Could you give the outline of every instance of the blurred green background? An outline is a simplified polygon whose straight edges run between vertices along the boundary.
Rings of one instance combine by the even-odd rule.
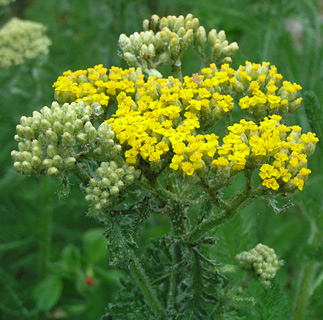
[[[240,50],[232,66],[237,67],[246,60],[256,62],[268,61],[276,66],[286,80],[299,83],[304,89],[314,91],[322,105],[323,101],[322,78],[322,34],[323,6],[320,2],[309,0],[195,0],[95,0],[91,1],[81,0],[18,0],[13,4],[0,10],[0,26],[14,16],[43,23],[52,42],[49,55],[6,70],[0,70],[0,146],[0,319],[82,319],[86,320],[99,319],[106,306],[115,296],[119,287],[119,277],[125,275],[121,271],[109,269],[106,256],[104,238],[100,237],[102,231],[97,223],[86,217],[87,207],[76,181],[71,181],[70,188],[61,191],[61,182],[47,177],[38,179],[17,174],[13,168],[10,152],[17,147],[13,137],[21,115],[30,116],[33,111],[51,103],[54,95],[52,84],[63,71],[83,69],[102,63],[107,67],[114,65],[127,67],[118,54],[117,42],[120,33],[130,34],[141,29],[142,20],[154,14],[161,16],[194,14],[208,31],[212,28],[225,31],[230,42],[238,42]],[[322,148],[320,145],[308,163],[312,172],[310,180],[303,193],[297,193],[294,197],[297,204],[283,214],[277,214],[265,203],[259,201],[247,209],[234,221],[224,226],[219,233],[219,247],[214,249],[216,256],[224,262],[234,263],[232,257],[243,250],[248,250],[260,242],[272,247],[285,262],[285,267],[277,274],[278,280],[286,294],[291,313],[305,266],[315,264],[315,274],[322,272],[322,243],[323,212],[322,205],[322,181],[323,173],[321,165]],[[323,290],[319,281],[311,297],[306,319],[323,319]],[[163,219],[152,217],[144,229],[141,244],[148,243],[148,239],[168,230],[168,225]],[[300,124],[306,132],[311,129],[302,106],[296,115],[285,117],[288,124]],[[201,67],[192,54],[188,53],[183,59],[183,73],[190,74]],[[227,245],[221,248],[221,241]]]

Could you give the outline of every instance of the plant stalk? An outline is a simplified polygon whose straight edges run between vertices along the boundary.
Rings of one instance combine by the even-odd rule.
[[[131,259],[129,266],[129,268],[137,283],[141,290],[141,291],[145,298],[147,303],[156,316],[161,319],[169,319],[166,312],[157,296],[157,295],[145,273],[145,272],[140,263],[138,259],[132,250],[129,250],[129,254]]]
[[[52,212],[50,208],[49,197],[48,177],[43,175],[42,179],[43,189],[43,202],[41,214],[42,214],[41,219],[41,225],[40,223],[41,228],[40,251],[40,274],[41,280],[45,278],[47,274],[48,265],[50,260],[51,245],[52,231]]]

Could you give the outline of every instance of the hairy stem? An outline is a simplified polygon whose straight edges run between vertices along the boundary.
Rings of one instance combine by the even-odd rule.
[[[129,254],[131,259],[129,266],[129,268],[146,300],[147,303],[156,316],[161,319],[168,319],[167,314],[165,310],[157,296],[157,295],[143,269],[138,259],[132,250],[129,250]]]
[[[239,210],[241,210],[252,202],[256,196],[256,194],[251,194],[243,193],[235,199],[232,202],[230,209],[222,210],[219,214],[215,216],[210,219],[203,222],[194,228],[187,236],[188,241],[191,243],[196,241],[200,239],[204,235],[208,233],[210,229],[211,229],[226,222],[228,220],[232,218],[237,214]]]
[[[180,275],[179,263],[181,262],[182,258],[182,245],[179,241],[172,244],[172,268],[171,272],[169,292],[168,303],[168,307],[173,311],[175,307],[175,299],[177,291],[177,287],[179,283]],[[184,213],[181,207],[178,204],[170,214],[170,218],[172,223],[173,232],[175,236],[182,236],[186,231],[184,219]]]
[[[177,78],[182,82],[183,82],[183,78],[182,74],[181,63],[180,59],[179,59],[173,63],[172,67],[173,73],[175,77],[176,78]]]

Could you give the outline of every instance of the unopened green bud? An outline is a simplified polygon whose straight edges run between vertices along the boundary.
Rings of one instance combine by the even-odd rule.
[[[140,57],[142,60],[146,60],[148,55],[148,48],[146,44],[143,44],[140,49],[139,53]]]
[[[189,48],[191,45],[192,47],[194,37],[193,32],[192,28],[191,30],[190,28],[183,37],[183,42],[182,40],[183,45],[183,49],[185,50]]]
[[[104,177],[104,178],[101,179],[99,183],[100,187],[103,188],[107,188],[111,186],[111,183],[109,179]]]
[[[106,207],[109,203],[108,199],[106,198],[101,198],[100,203],[102,206],[102,207]]]
[[[56,134],[61,135],[63,132],[63,127],[61,123],[57,121],[55,121],[52,127],[53,130]]]
[[[89,185],[92,187],[96,187],[97,185],[97,183],[95,179],[93,178],[91,178],[89,182]]]
[[[146,19],[143,21],[143,29],[146,31],[150,30],[149,29],[149,21],[150,20]]]
[[[76,119],[73,124],[74,125],[74,129],[75,133],[77,133],[82,130],[83,126],[83,124],[82,120],[78,119]]]
[[[31,153],[27,151],[24,151],[21,153],[24,160],[30,162],[32,161],[32,155]]]
[[[55,155],[52,160],[53,166],[58,167],[56,168],[60,168],[62,166],[63,162],[62,158],[58,155]]]
[[[37,148],[36,146],[32,148],[32,151],[33,155],[38,157],[41,158],[43,154],[42,150],[38,147]]]
[[[22,163],[17,161],[15,162],[14,163],[14,167],[15,169],[18,173],[22,173],[23,169],[22,167]]]
[[[24,137],[24,131],[25,133],[24,128],[22,125],[18,124],[16,127],[17,134],[21,137]]]
[[[109,178],[112,183],[112,184],[116,184],[119,180],[119,178],[117,174],[116,173],[112,173],[109,177]]]
[[[126,184],[132,184],[134,181],[134,176],[132,175],[127,175],[123,178]]]
[[[67,157],[69,158],[65,158],[64,161],[64,165],[66,169],[70,169],[74,167],[76,163],[76,159],[73,157]]]
[[[51,158],[53,158],[57,153],[57,148],[53,145],[48,145],[47,150],[47,155]]]
[[[208,42],[211,47],[212,47],[216,44],[217,36],[217,31],[214,29],[213,29],[209,32],[208,37]]]
[[[58,174],[59,172],[57,168],[53,167],[50,167],[47,171],[48,175],[53,176],[59,175]]]
[[[88,138],[93,141],[93,140],[97,138],[97,132],[95,128],[93,127],[91,127],[88,132],[87,135],[88,133]]]
[[[194,20],[190,20],[192,21],[192,25],[191,27],[195,33],[198,29],[199,27],[199,19],[197,18],[192,19]]]
[[[31,174],[33,170],[31,163],[27,161],[23,161],[22,164],[22,171],[26,174]]]
[[[115,161],[110,161],[109,166],[111,169],[112,170],[114,171],[118,169],[119,167]]]
[[[151,18],[149,22],[149,29],[154,31],[154,32],[158,31],[159,27],[159,25],[160,17],[158,15],[154,14]]]
[[[222,29],[218,34],[218,36],[217,36],[220,41],[223,42],[226,40],[226,35],[224,31]]]
[[[120,168],[119,168],[115,170],[115,173],[119,176],[117,177],[122,178],[124,175],[125,174],[124,169]]]
[[[92,190],[92,193],[95,195],[99,196],[101,193],[100,188],[96,187],[95,186]]]
[[[33,156],[32,158],[32,162],[31,162],[33,167],[36,168],[40,166],[41,164],[42,163],[40,158],[36,156]]]
[[[19,142],[18,145],[18,150],[21,151],[26,151],[26,147],[25,143],[21,142]]]
[[[129,52],[125,52],[123,56],[123,57],[130,66],[136,66],[137,64],[137,60],[135,55]]]
[[[207,41],[205,28],[202,26],[200,26],[197,31],[196,34],[196,43],[201,47],[205,47]]]
[[[177,32],[179,31],[179,29],[184,27],[185,21],[184,16],[180,15],[182,16],[179,16],[176,20],[175,24],[174,25],[174,31]]]
[[[124,182],[120,180],[116,183],[116,185],[119,189],[119,190],[123,188],[124,186]]]
[[[117,195],[119,192],[119,188],[116,186],[112,186],[110,189],[110,193],[113,195]]]
[[[80,143],[84,145],[88,143],[88,138],[86,134],[84,133],[80,133],[76,135],[76,140]]]
[[[44,119],[41,120],[41,124],[40,126],[43,131],[47,131],[50,127],[51,129],[51,124],[48,120]]]
[[[73,125],[69,122],[66,122],[64,126],[64,127],[63,131],[68,133],[72,135],[74,134],[74,129]]]
[[[46,137],[49,143],[52,144],[56,144],[58,140],[57,134],[53,131],[50,129],[46,131]]]
[[[66,132],[64,132],[62,136],[62,142],[63,146],[69,146],[73,145],[73,139],[72,135]]]
[[[173,36],[170,42],[169,46],[169,50],[172,56],[177,58],[180,53],[180,44],[178,39],[176,35],[174,36]]]
[[[154,45],[153,44],[149,44],[148,46],[147,55],[148,53],[148,58],[150,58],[150,59],[155,57],[156,54]]]

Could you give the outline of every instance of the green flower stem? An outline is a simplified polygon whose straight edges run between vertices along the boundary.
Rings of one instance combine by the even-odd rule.
[[[150,282],[146,275],[144,270],[135,254],[132,250],[129,250],[129,254],[131,259],[129,266],[129,268],[137,283],[141,291],[145,298],[147,303],[156,316],[157,318],[164,319],[168,319],[167,314]]]
[[[189,233],[187,235],[188,242],[191,243],[196,241],[200,239],[201,237],[209,232],[209,230],[215,227],[224,223],[228,220],[232,218],[241,210],[247,206],[258,196],[259,196],[257,192],[252,193],[247,191],[238,196],[232,201],[230,209],[222,210],[219,214],[212,218],[203,222],[197,226]]]
[[[168,306],[170,309],[174,310],[175,306],[175,299],[177,291],[177,287],[179,282],[180,276],[180,272],[179,265],[182,259],[182,243],[178,241],[172,244],[172,266],[169,289]],[[170,217],[172,224],[173,231],[174,235],[179,237],[186,233],[184,213],[180,205],[176,205],[173,211],[170,212]]]
[[[180,59],[178,57],[177,61],[174,61],[176,62],[172,64],[173,73],[175,77],[176,78],[177,78],[182,82],[183,82],[183,78],[182,74],[181,63]]]
[[[304,265],[301,270],[299,277],[298,285],[295,300],[292,320],[301,320],[305,319],[307,307],[312,294],[315,289],[314,287],[316,282],[315,275],[319,263],[309,260]],[[311,231],[308,240],[308,245],[312,245],[320,238],[320,233],[314,221],[310,218],[311,227]]]
[[[43,191],[43,202],[41,214],[42,214],[41,219],[41,228],[40,251],[40,275],[42,279],[46,277],[47,273],[48,266],[50,259],[51,245],[52,223],[52,211],[50,210],[49,197],[48,179],[47,175],[42,177]]]
[[[310,298],[310,294],[313,280],[314,280],[314,276],[316,269],[316,263],[309,261],[303,267],[301,271],[298,287],[294,310],[292,320],[304,320],[306,315],[307,306]]]

